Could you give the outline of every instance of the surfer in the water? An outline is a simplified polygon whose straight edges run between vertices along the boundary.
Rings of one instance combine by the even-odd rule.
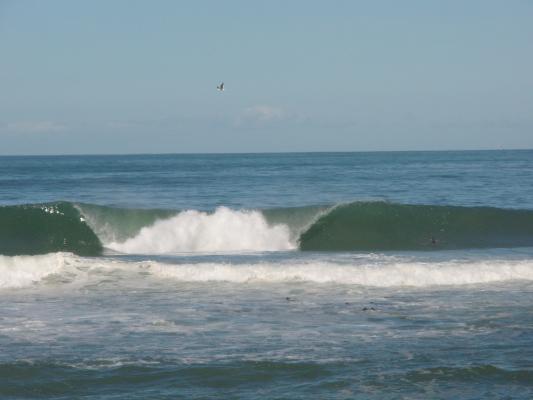
[[[432,245],[436,245],[438,243],[437,239],[433,236],[432,235],[430,241]]]

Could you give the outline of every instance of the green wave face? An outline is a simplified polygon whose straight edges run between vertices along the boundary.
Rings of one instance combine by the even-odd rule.
[[[54,203],[33,205],[7,206],[0,207],[0,254],[7,255],[34,255],[60,251],[71,252],[79,255],[90,256],[102,254],[102,244],[98,238],[85,222],[79,212],[72,204],[65,202]]]
[[[511,210],[483,207],[432,206],[422,205],[404,205],[381,202],[358,202],[338,206],[316,220],[299,238],[300,250],[345,251],[353,251],[419,250],[533,246],[533,211],[525,210]]]
[[[86,219],[87,223],[100,239],[102,242],[123,241],[134,236],[143,228],[151,225],[158,220],[163,220],[176,215],[179,211],[171,210],[149,209],[137,209],[119,208],[81,203],[77,203],[75,207],[83,216]]]
[[[262,213],[269,225],[285,224],[289,228],[291,239],[296,242],[302,232],[306,231],[315,220],[321,215],[328,212],[332,207],[330,206],[306,206],[302,207],[280,208],[262,210]]]

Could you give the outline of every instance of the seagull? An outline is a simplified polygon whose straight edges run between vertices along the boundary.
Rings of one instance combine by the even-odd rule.
[[[221,84],[217,86],[217,90],[222,91],[220,92],[224,91],[224,83],[222,82]]]

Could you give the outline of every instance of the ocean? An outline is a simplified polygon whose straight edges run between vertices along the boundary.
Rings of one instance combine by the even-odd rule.
[[[55,156],[0,156],[0,399],[529,399],[533,398],[533,151],[451,151],[447,152],[409,152]]]

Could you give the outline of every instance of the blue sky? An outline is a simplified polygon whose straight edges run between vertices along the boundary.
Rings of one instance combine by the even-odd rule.
[[[41,154],[308,151],[412,150],[533,148],[533,1],[438,1],[118,1],[0,0],[0,154]],[[219,93],[215,86],[224,80],[227,91]]]

